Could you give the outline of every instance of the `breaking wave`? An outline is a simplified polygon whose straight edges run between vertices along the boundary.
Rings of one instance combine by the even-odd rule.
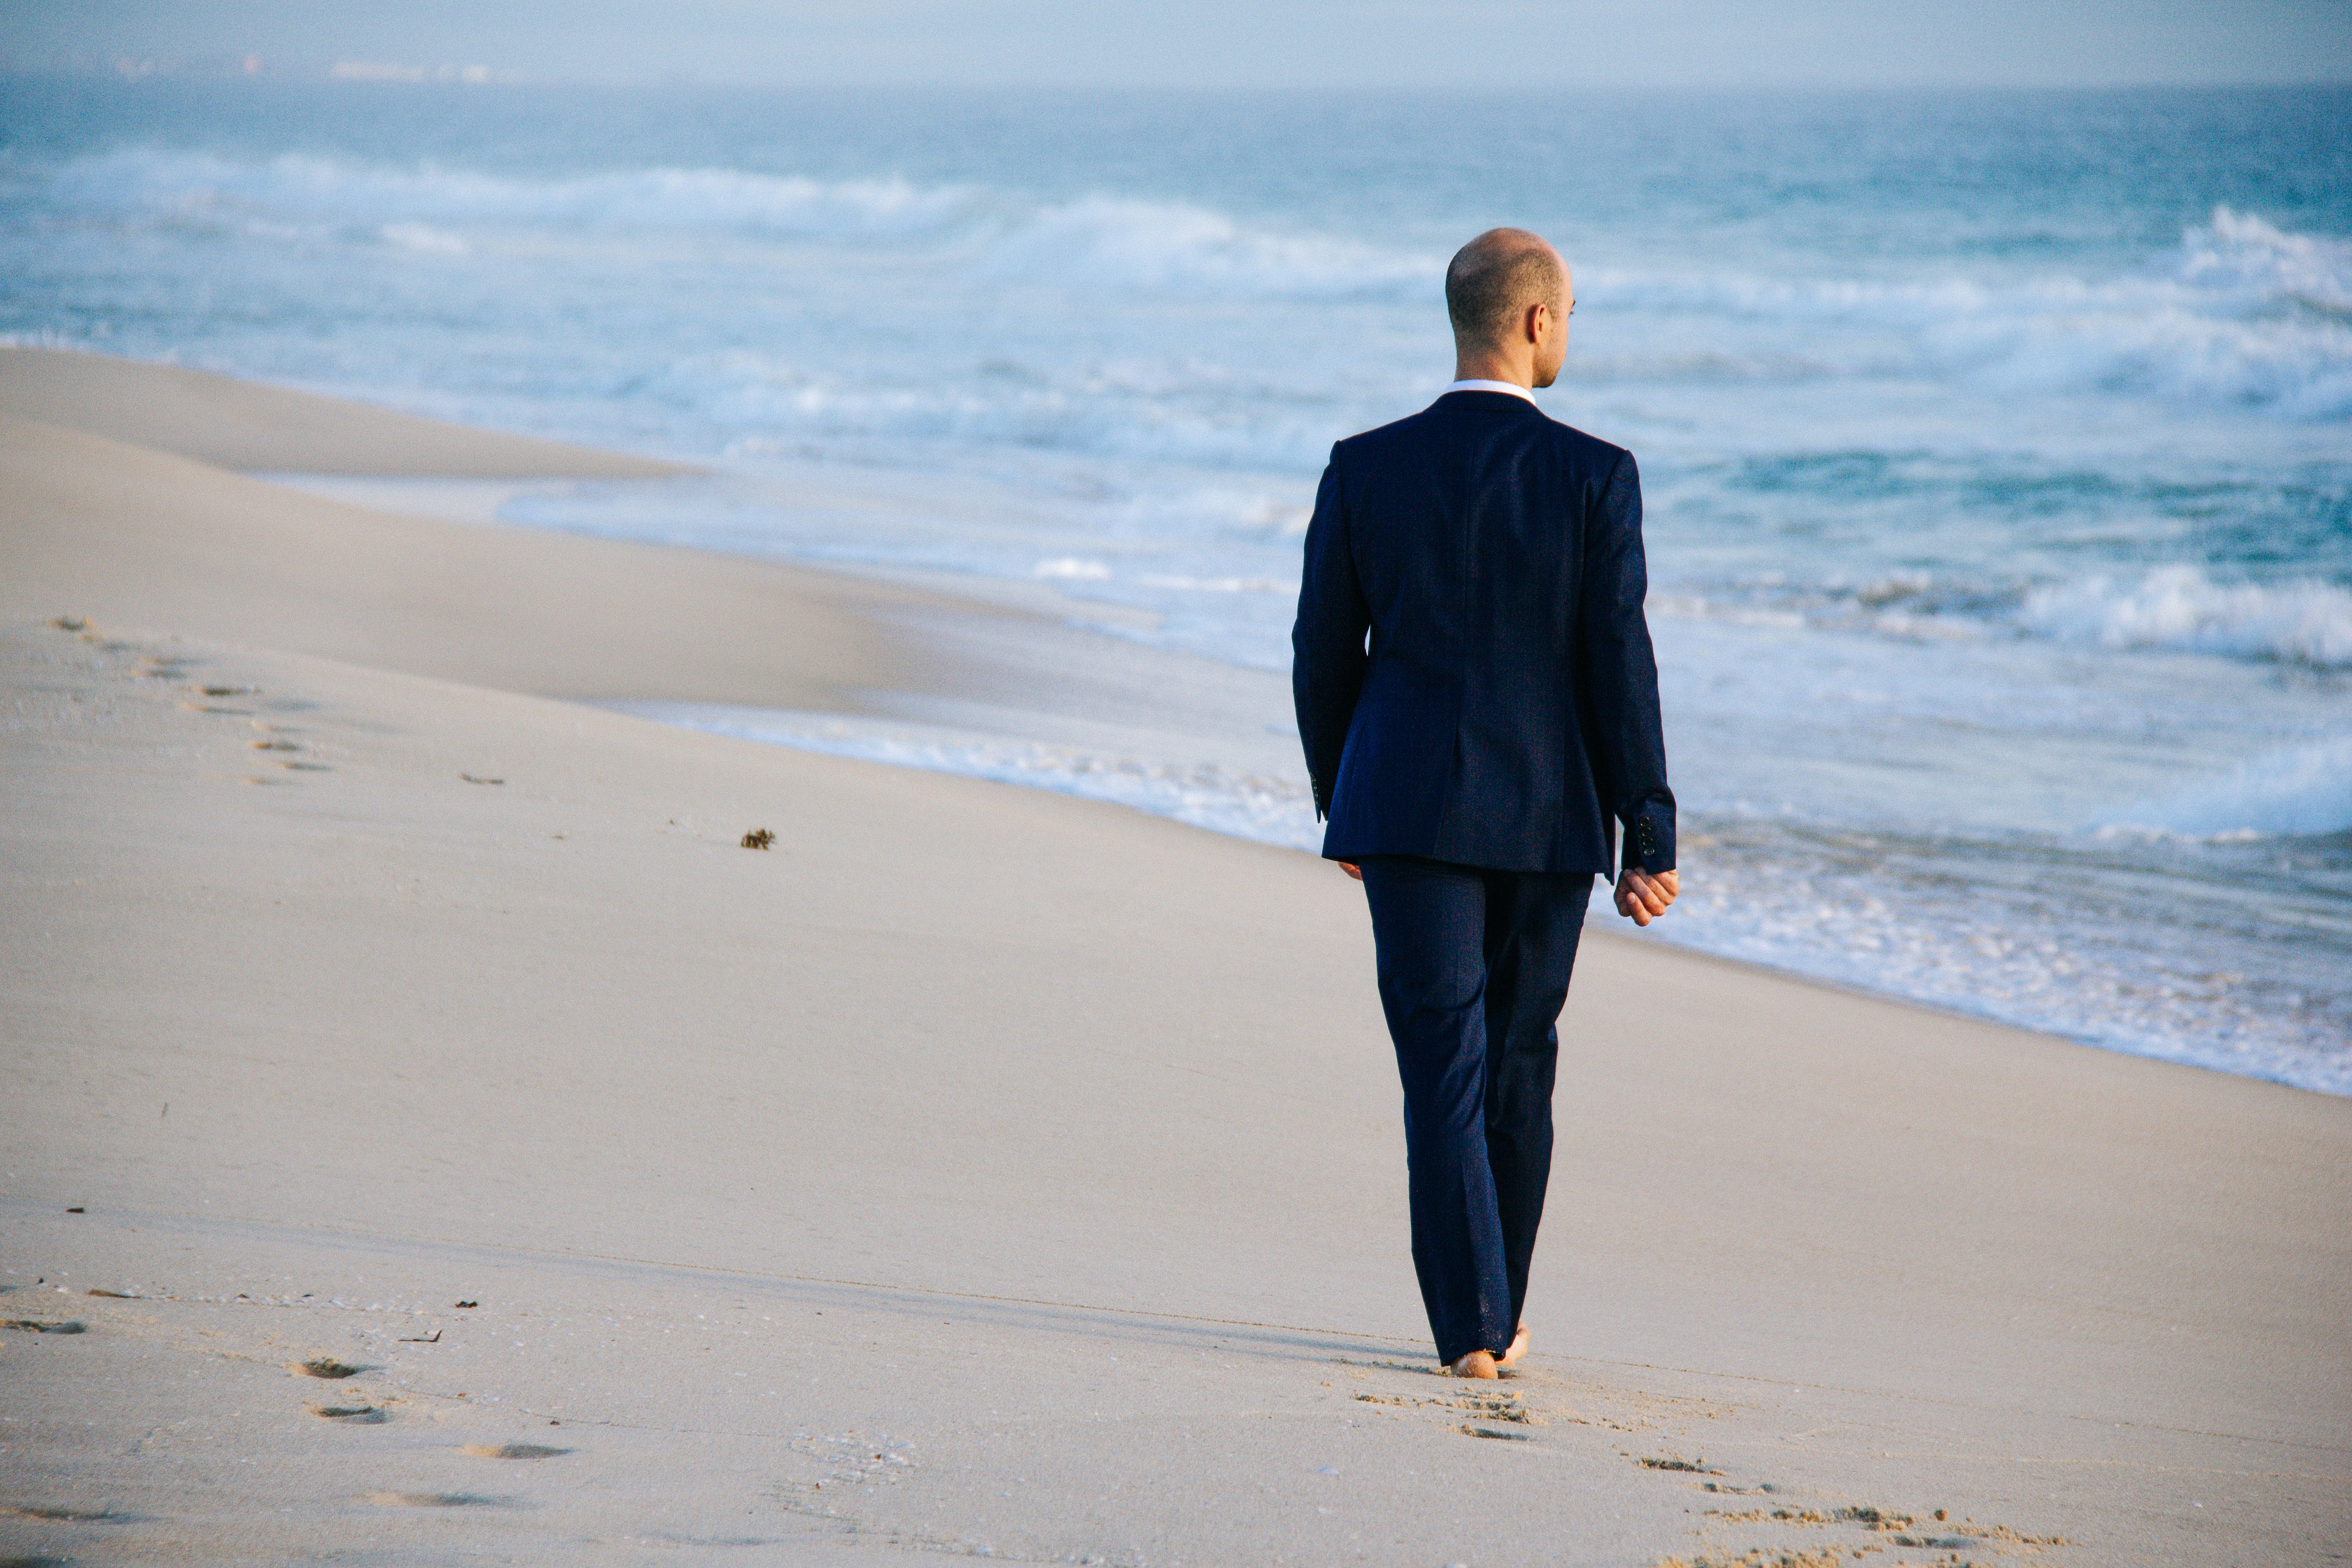
[[[2018,613],[2021,623],[2030,630],[2118,649],[2164,649],[2297,663],[2326,668],[2352,667],[2352,591],[2326,583],[2307,580],[2272,584],[2217,584],[2194,566],[2167,566],[2128,582],[2100,576],[2033,591]]]
[[[603,173],[535,182],[428,164],[401,167],[297,154],[246,163],[206,153],[139,150],[81,159],[58,170],[50,184],[52,197],[86,208],[230,224],[256,218],[330,220],[380,225],[565,225],[625,230],[708,230],[805,239],[864,240],[935,235],[972,218],[982,198],[957,188],[922,190],[903,180],[820,181],[720,169],[663,169]]]
[[[531,180],[436,165],[394,166],[298,154],[245,163],[214,153],[145,149],[88,157],[41,174],[17,164],[6,173],[65,209],[176,225],[347,228],[412,252],[458,258],[479,248],[467,230],[556,226],[581,236],[702,233],[747,240],[902,253],[958,266],[975,282],[1092,291],[1239,299],[1435,298],[1443,256],[1171,202],[1099,194],[1054,203],[982,185],[921,185],[899,177],[830,181],[723,168],[652,168]],[[2302,421],[2352,419],[2352,239],[2287,233],[2257,216],[2221,207],[2150,265],[2105,280],[2053,276],[1997,283],[1954,278],[1896,281],[1586,269],[1580,290],[1590,310],[1620,314],[1627,342],[1596,343],[1570,374],[1597,381],[1763,379],[1925,374],[2013,393],[2125,394],[2237,407]],[[1703,353],[1640,330],[1641,315],[1762,326],[1768,335],[1736,347],[1711,333]]]
[[[2352,832],[2352,734],[2314,744],[2283,750],[2244,761],[2224,776],[2169,798],[2118,813],[2098,825],[2104,832],[2141,832],[2203,838],[2320,836]]]
[[[1717,350],[1688,358],[1691,376],[1757,378],[1895,372],[1957,376],[2007,392],[2126,394],[2241,407],[2300,420],[2352,419],[2352,240],[2291,234],[2224,206],[2150,267],[2101,281],[2055,276],[1997,285],[1955,278],[1923,281],[1797,280],[1723,274],[1664,275],[1589,272],[1579,293],[1592,308],[1718,317],[1868,333],[1848,347],[1817,338],[1733,356]],[[1674,366],[1673,356],[1643,355],[1626,368]]]
[[[445,254],[462,253],[462,226],[556,226],[620,234],[695,232],[820,245],[946,249],[982,279],[1080,288],[1279,298],[1409,291],[1434,297],[1443,259],[1308,232],[1288,232],[1192,205],[1093,195],[1056,204],[970,185],[920,186],[900,178],[828,181],[719,168],[658,168],[531,181],[433,165],[397,167],[292,154],[251,163],[208,153],[143,150],[79,160],[48,179],[49,197],[69,207],[173,222],[243,226],[298,222],[361,225],[393,245]]]

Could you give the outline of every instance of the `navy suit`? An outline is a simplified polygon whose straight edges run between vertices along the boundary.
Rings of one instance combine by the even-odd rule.
[[[1318,813],[1329,818],[1322,854],[1362,866],[1378,951],[1381,990],[1404,1084],[1415,1261],[1441,1359],[1507,1347],[1517,1320],[1549,1167],[1556,1030],[1593,876],[1613,871],[1617,825],[1625,826],[1622,865],[1658,873],[1675,867],[1675,802],[1667,783],[1653,652],[1642,608],[1646,590],[1638,474],[1631,454],[1549,419],[1529,400],[1501,392],[1450,392],[1425,412],[1335,445],[1308,531],[1294,647],[1294,694]]]

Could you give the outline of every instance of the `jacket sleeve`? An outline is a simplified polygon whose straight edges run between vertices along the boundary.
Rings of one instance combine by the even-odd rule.
[[[1341,758],[1369,661],[1365,647],[1370,617],[1357,574],[1342,494],[1339,451],[1336,446],[1319,485],[1315,510],[1306,537],[1299,604],[1293,635],[1295,705],[1318,819],[1328,816]]]
[[[1631,453],[1620,457],[1587,523],[1580,620],[1580,656],[1597,723],[1593,741],[1607,810],[1626,826],[1622,866],[1657,874],[1675,867],[1675,803],[1668,785],[1655,663],[1643,611],[1647,573],[1641,532],[1642,507],[1637,467]]]

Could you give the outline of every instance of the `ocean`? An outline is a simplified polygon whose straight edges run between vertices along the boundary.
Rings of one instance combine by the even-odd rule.
[[[7,341],[170,360],[447,417],[693,460],[715,477],[659,487],[553,487],[508,502],[509,521],[1057,589],[1074,619],[1234,667],[1284,670],[1307,509],[1331,441],[1424,406],[1451,373],[1439,277],[1453,247],[1496,222],[1543,231],[1575,268],[1579,310],[1549,412],[1638,455],[1686,896],[1654,938],[2174,1061],[2352,1094],[2352,89],[1523,98],[1507,104],[1397,96],[897,93],[19,77],[0,79],[0,331]],[[1316,842],[1297,775],[782,727],[783,739],[1095,794],[1281,843]],[[887,497],[879,506],[803,505],[813,488]]]

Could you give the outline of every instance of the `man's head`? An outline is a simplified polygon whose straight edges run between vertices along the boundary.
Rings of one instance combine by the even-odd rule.
[[[1446,271],[1445,293],[1457,348],[1457,379],[1500,379],[1541,387],[1552,385],[1564,358],[1567,318],[1573,307],[1572,279],[1557,251],[1538,236],[1523,229],[1501,227],[1479,235],[1455,253]]]

